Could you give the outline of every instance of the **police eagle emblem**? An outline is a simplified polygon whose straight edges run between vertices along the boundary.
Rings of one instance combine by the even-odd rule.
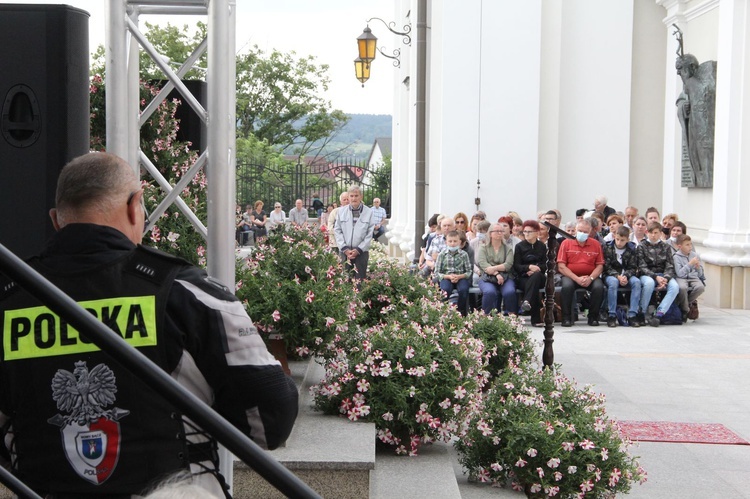
[[[60,368],[54,375],[51,385],[54,400],[59,410],[70,414],[57,414],[47,421],[61,428],[62,440],[67,459],[79,476],[96,485],[103,483],[110,477],[118,461],[120,448],[120,429],[119,420],[128,415],[130,411],[118,408],[106,409],[114,403],[117,390],[115,376],[111,369],[103,364],[99,364],[89,371],[86,361],[78,361],[72,373]]]

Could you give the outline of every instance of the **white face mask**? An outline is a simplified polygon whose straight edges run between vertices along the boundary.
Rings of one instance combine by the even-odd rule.
[[[459,246],[452,246],[454,247],[448,246],[447,249],[451,252],[455,252],[459,250],[460,249]]]
[[[578,231],[576,233],[576,238],[578,242],[582,244],[586,242],[589,236],[589,234],[584,232]]]

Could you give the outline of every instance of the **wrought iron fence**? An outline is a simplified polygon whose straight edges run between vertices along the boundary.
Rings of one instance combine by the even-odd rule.
[[[391,177],[389,168],[368,168],[366,162],[341,159],[332,162],[321,159],[299,159],[295,162],[270,165],[254,163],[237,164],[237,203],[243,207],[258,200],[263,201],[265,210],[270,212],[275,202],[280,202],[287,213],[294,206],[297,199],[301,199],[311,216],[315,213],[312,208],[313,200],[317,196],[325,206],[339,201],[339,194],[353,185],[358,185],[362,190],[363,202],[370,207],[374,198],[380,198],[382,206],[390,217],[391,193]]]

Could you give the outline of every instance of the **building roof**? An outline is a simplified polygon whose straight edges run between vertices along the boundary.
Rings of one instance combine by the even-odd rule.
[[[392,156],[392,137],[379,137],[375,139],[369,155],[367,163],[369,165],[371,161],[376,148],[377,146],[380,150],[382,156]]]

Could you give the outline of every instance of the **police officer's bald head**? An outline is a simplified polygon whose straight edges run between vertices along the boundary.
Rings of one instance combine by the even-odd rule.
[[[123,223],[129,215],[122,209],[127,206],[130,210],[130,203],[126,202],[133,198],[132,194],[141,192],[140,182],[130,165],[122,159],[114,155],[95,151],[78,157],[68,163],[62,170],[58,179],[56,195],[56,207],[49,212],[57,229],[71,223],[93,223],[112,226],[124,232]]]

